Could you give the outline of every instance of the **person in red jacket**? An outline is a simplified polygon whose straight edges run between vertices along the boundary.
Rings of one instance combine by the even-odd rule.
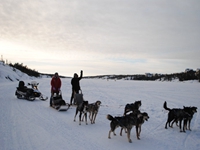
[[[55,92],[58,96],[61,86],[61,81],[59,76],[57,72],[56,72],[54,76],[52,77],[51,82],[51,95],[50,102],[50,106],[52,106],[52,97],[54,94]]]

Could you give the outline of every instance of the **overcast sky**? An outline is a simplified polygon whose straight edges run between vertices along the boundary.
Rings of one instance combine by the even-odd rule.
[[[195,69],[200,68],[200,0],[103,0],[0,0],[0,54],[11,63],[22,63],[30,68],[43,73],[52,73],[57,72],[62,75],[71,76],[76,72],[84,71],[84,75],[122,74],[165,73],[170,73],[181,72],[188,68]]]

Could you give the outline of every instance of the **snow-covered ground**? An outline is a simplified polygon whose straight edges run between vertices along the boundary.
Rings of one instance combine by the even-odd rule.
[[[87,125],[83,122],[80,126],[78,123],[78,115],[75,123],[73,120],[75,112],[75,106],[65,112],[59,112],[49,107],[49,99],[45,101],[36,100],[32,102],[24,100],[17,99],[14,94],[19,81],[12,82],[0,77],[1,86],[0,84],[0,150],[62,150],[66,149],[83,150],[133,150],[131,149],[144,150],[146,149],[151,150],[166,150],[170,149],[177,150],[200,150],[200,120],[199,111],[195,114],[191,124],[192,131],[186,131],[186,133],[180,133],[178,127],[174,125],[174,128],[164,129],[168,111],[163,109],[163,104],[166,100],[169,108],[181,108],[184,106],[195,106],[200,108],[200,85],[197,81],[179,82],[140,81],[128,81],[122,80],[118,81],[97,79],[81,79],[81,85],[84,96],[84,99],[92,103],[99,99],[102,103],[95,124],[89,124]],[[150,119],[142,125],[141,139],[137,141],[135,127],[132,129],[131,134],[132,143],[128,142],[125,132],[122,137],[119,134],[120,128],[116,129],[117,136],[111,135],[111,139],[108,139],[108,132],[110,129],[110,121],[106,119],[106,115],[110,114],[114,116],[122,116],[124,110],[125,104],[135,102],[137,99],[142,101],[141,111],[149,113]],[[45,95],[50,96],[50,78],[33,79],[39,83],[39,90]],[[66,102],[69,102],[71,94],[71,90],[70,79],[62,79],[62,94]],[[24,80],[27,83],[33,80],[26,77]],[[11,72],[7,73],[12,76]]]

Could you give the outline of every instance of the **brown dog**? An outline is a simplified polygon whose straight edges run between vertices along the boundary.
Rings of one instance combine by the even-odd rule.
[[[89,118],[91,122],[91,124],[95,124],[96,117],[98,113],[99,108],[101,104],[101,101],[98,100],[94,103],[92,103],[88,104],[87,109],[88,114],[89,112]],[[82,118],[82,122],[83,120],[85,118]]]

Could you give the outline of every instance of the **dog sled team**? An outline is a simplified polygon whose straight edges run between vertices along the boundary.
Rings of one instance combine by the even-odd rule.
[[[178,125],[180,129],[180,132],[185,132],[185,130],[189,130],[191,131],[190,125],[194,114],[197,113],[197,107],[193,106],[187,107],[183,106],[183,108],[173,108],[171,109],[167,107],[167,102],[164,102],[163,106],[164,108],[165,109],[169,111],[168,114],[167,123],[166,121],[165,127],[167,130],[167,125],[172,128],[173,128],[173,124],[176,123],[177,127]],[[182,127],[182,123],[183,121],[183,125]]]
[[[142,104],[142,102],[140,101],[135,101],[135,103],[127,104],[126,105],[124,110],[124,114],[123,116],[119,116],[113,117],[113,116],[109,114],[107,115],[107,119],[111,121],[110,124],[110,130],[108,134],[108,137],[110,140],[111,136],[111,132],[113,132],[114,136],[116,136],[115,129],[119,127],[121,127],[120,134],[121,137],[122,135],[123,128],[127,135],[128,140],[131,144],[132,140],[130,139],[130,135],[132,127],[135,126],[136,128],[136,136],[139,141],[140,137],[141,129],[142,124],[146,121],[148,121],[149,117],[147,113],[145,112],[141,112],[139,109]],[[128,113],[130,114],[127,114]]]
[[[71,81],[72,88],[72,92],[71,96],[70,103],[65,102],[62,97],[62,93],[60,89],[61,87],[61,81],[57,71],[54,75],[51,80],[51,88],[50,107],[57,109],[59,111],[67,111],[72,105],[76,106],[74,118],[74,122],[76,121],[76,117],[79,112],[79,126],[85,120],[87,126],[87,113],[91,124],[95,124],[96,117],[98,113],[101,103],[98,99],[95,103],[90,103],[84,100],[83,97],[82,91],[81,91],[79,82],[82,78],[83,73],[81,69],[80,77],[75,73]],[[140,108],[142,104],[141,100],[139,100],[129,104],[129,103],[125,105],[124,112],[122,116],[113,116],[109,113],[106,117],[110,122],[110,129],[108,133],[108,138],[111,139],[111,133],[116,136],[115,130],[119,127],[121,128],[120,132],[120,136],[122,136],[123,129],[126,134],[127,134],[128,142],[132,142],[130,136],[132,128],[135,126],[136,132],[136,138],[140,141],[140,137],[142,126],[146,120],[147,122],[150,117],[149,117],[147,112],[140,112]],[[167,102],[164,102],[163,107],[165,110],[169,111],[167,120],[165,124],[165,130],[168,126],[172,128],[174,123],[180,128],[180,132],[184,132],[187,130],[191,130],[190,124],[194,114],[197,112],[197,107],[193,106],[187,107],[183,106],[183,108],[171,108],[173,109],[167,107]],[[41,100],[47,100],[48,98],[41,93],[38,89],[38,83],[34,81],[27,84],[31,86],[31,88],[25,87],[23,81],[20,81],[15,94],[19,99],[25,99],[31,101],[35,100],[37,97]]]

